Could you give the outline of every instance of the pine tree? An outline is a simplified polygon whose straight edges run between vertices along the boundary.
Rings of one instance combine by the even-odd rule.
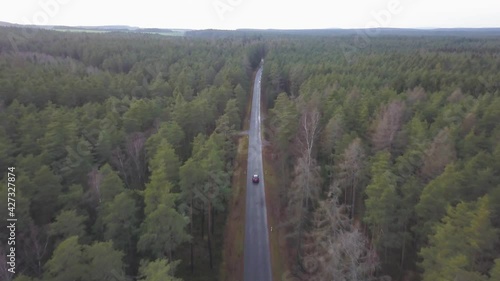
[[[489,199],[487,196],[480,199],[476,202],[468,203],[460,203],[455,207],[448,207],[447,214],[443,219],[436,227],[435,233],[430,237],[428,246],[421,249],[420,254],[423,259],[421,266],[424,269],[423,280],[487,280],[485,274],[488,272],[481,272],[481,263],[491,257],[493,247],[498,239],[496,231],[492,226],[490,220]]]
[[[182,281],[182,279],[176,278],[173,275],[175,269],[179,263],[177,262],[169,262],[165,259],[158,259],[153,261],[142,264],[140,270],[140,281]]]
[[[55,236],[59,240],[64,240],[72,236],[76,236],[83,237],[85,234],[85,227],[84,223],[87,218],[81,215],[78,215],[75,210],[66,210],[68,211],[63,211],[56,217],[54,222],[50,224],[49,234],[54,237]]]
[[[138,208],[135,201],[128,192],[122,192],[116,196],[112,201],[107,204],[103,211],[104,212],[102,222],[104,226],[104,239],[108,241],[112,240],[115,248],[122,250],[126,253],[130,253],[133,249],[133,240],[137,234],[139,222],[137,216]]]
[[[59,244],[55,250],[51,258],[45,265],[45,279],[57,281],[66,281],[70,280],[81,281],[85,280],[87,269],[83,252],[83,246],[78,243],[78,236],[71,236]]]

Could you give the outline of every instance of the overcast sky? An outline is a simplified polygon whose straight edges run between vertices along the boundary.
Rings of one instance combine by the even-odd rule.
[[[250,28],[304,29],[311,28],[349,28],[382,27],[418,28],[437,27],[500,27],[500,0],[494,0],[342,0],[309,0],[305,1],[291,0],[143,0],[139,1],[119,0],[1,0],[0,21],[23,24],[68,25],[72,26],[87,25],[125,25],[143,27],[202,29],[210,28],[225,29]]]

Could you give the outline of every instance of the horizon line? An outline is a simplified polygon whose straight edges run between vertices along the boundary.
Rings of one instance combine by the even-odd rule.
[[[276,30],[277,31],[297,31],[304,30],[302,31],[313,30],[361,30],[384,29],[403,29],[423,30],[456,29],[500,29],[500,26],[466,27],[468,26],[446,27],[396,27],[384,26],[368,28],[350,27],[326,27],[304,28],[275,28],[271,27],[267,28],[242,27],[232,28],[217,28],[213,27],[199,28],[173,27],[157,27],[159,26],[152,27],[136,26],[124,24],[113,24],[91,25],[61,25],[63,24],[52,25],[21,24],[4,21],[0,21],[0,26],[9,26],[42,27],[61,27],[86,28],[121,27],[131,29],[149,29],[153,28],[160,29],[185,30],[215,30],[236,31],[241,30],[270,31]]]

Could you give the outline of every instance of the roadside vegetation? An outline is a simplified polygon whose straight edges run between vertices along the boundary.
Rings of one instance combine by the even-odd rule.
[[[246,208],[246,194],[247,174],[249,138],[248,133],[251,110],[251,97],[249,94],[244,118],[242,121],[242,131],[235,136],[237,140],[237,148],[233,175],[232,176],[232,186],[231,199],[229,203],[228,211],[229,211],[225,225],[223,253],[223,259],[220,274],[220,280],[224,281],[239,280],[243,280],[244,270],[244,244]],[[255,73],[251,76],[254,80]],[[253,93],[253,88],[249,90]]]

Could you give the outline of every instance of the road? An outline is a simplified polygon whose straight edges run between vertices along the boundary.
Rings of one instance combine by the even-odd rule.
[[[260,112],[262,65],[257,72],[255,77],[249,131],[248,161],[247,176],[246,203],[245,238],[244,255],[244,281],[272,281],[272,276],[271,269],[267,219],[267,215],[264,185],[264,179],[262,159],[261,118]],[[251,178],[254,173],[260,175],[260,182],[257,184],[252,183]]]

